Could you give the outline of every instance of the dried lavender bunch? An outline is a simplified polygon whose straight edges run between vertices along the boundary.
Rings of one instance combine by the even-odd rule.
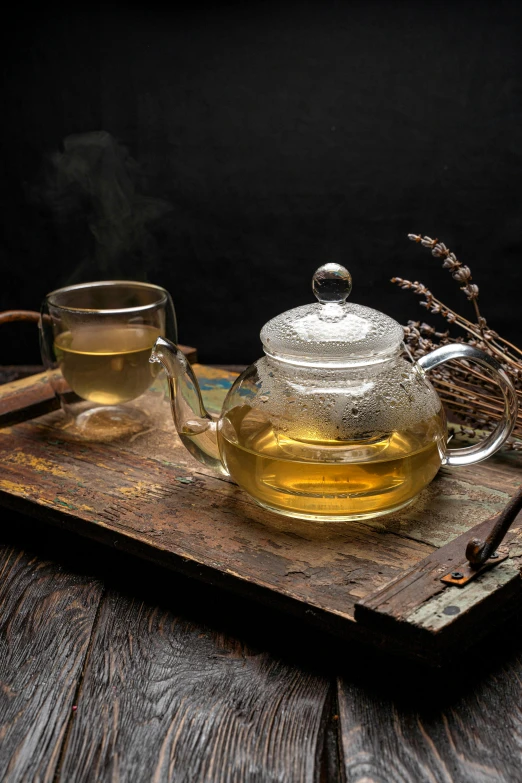
[[[461,285],[461,289],[473,306],[476,322],[469,320],[445,305],[438,299],[421,283],[408,281],[398,277],[391,278],[393,283],[422,297],[420,304],[432,313],[441,315],[449,324],[458,326],[465,332],[464,336],[452,337],[449,331],[438,331],[427,323],[410,320],[405,328],[405,340],[414,358],[419,358],[440,346],[458,342],[464,342],[482,350],[498,360],[513,382],[516,390],[520,408],[516,425],[509,443],[512,449],[522,450],[522,350],[491,330],[481,313],[478,305],[479,287],[473,282],[470,268],[462,264],[443,242],[426,236],[409,234],[409,239],[431,250],[432,255],[443,259],[442,267],[448,269],[455,281]],[[466,436],[475,437],[477,429],[492,430],[502,415],[504,406],[496,385],[485,373],[465,360],[459,360],[450,366],[442,365],[430,372],[430,378],[444,403],[461,425],[461,430]]]

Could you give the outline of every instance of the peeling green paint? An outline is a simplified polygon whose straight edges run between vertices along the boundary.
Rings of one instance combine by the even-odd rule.
[[[77,506],[75,505],[62,500],[60,498],[54,497],[54,502],[58,504],[66,507],[72,510],[76,510]]]
[[[488,596],[513,579],[518,574],[518,567],[512,561],[508,560],[485,572],[463,588],[449,586],[439,595],[418,608],[411,614],[405,618],[407,622],[431,631],[439,631],[454,622],[456,617],[466,612],[474,605],[481,602]]]

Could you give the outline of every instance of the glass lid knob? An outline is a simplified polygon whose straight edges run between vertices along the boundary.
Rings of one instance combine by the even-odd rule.
[[[312,288],[317,300],[322,304],[334,303],[339,304],[343,304],[350,295],[352,288],[352,279],[348,270],[339,264],[333,263],[328,263],[318,268],[313,277]]]

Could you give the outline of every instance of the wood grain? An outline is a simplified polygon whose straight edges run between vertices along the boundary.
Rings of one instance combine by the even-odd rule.
[[[225,783],[252,781],[315,783],[322,746],[322,721],[329,681],[257,651],[234,639],[179,618],[169,610],[110,591],[104,599],[61,769],[60,781],[161,781]]]
[[[74,701],[75,691],[80,677],[102,589],[99,581],[62,571],[53,563],[28,554],[15,546],[0,546],[0,779],[5,783],[19,783],[23,781],[52,781]]]
[[[433,549],[425,544],[356,523],[316,527],[278,517],[258,507],[235,484],[204,471],[184,451],[180,453],[185,466],[175,460],[180,452],[173,449],[169,463],[140,455],[118,445],[89,443],[72,439],[65,430],[59,431],[24,423],[16,428],[16,438],[0,435],[0,456],[5,470],[0,478],[1,500],[6,504],[25,499],[29,502],[16,508],[32,513],[39,508],[46,518],[111,544],[115,541],[132,551],[188,573],[203,573],[202,566],[213,572],[206,578],[238,582],[242,589],[270,590],[293,604],[293,611],[327,613],[332,621],[353,617],[353,602],[422,559]]]
[[[461,671],[458,678],[430,682],[428,677],[418,678],[404,673],[402,678],[391,669],[383,676],[366,674],[361,683],[349,676],[339,681],[339,705],[342,757],[345,783],[441,783],[514,783],[521,780],[522,758],[522,636],[518,633],[515,653],[505,656],[488,671],[474,672],[472,678]]]
[[[501,478],[506,470],[508,491],[521,457],[506,462],[489,460],[495,470],[491,479],[474,480],[469,472],[443,470],[411,506],[396,514],[362,522],[316,524],[280,517],[260,508],[234,484],[194,461],[175,434],[163,388],[159,383],[140,401],[148,421],[139,433],[105,442],[87,442],[66,422],[61,411],[0,431],[0,459],[4,468],[0,480],[0,503],[126,550],[188,574],[237,591],[304,618],[327,631],[376,643],[393,639],[354,621],[354,603],[377,591],[478,522],[501,510],[509,497]],[[235,375],[227,371],[194,365],[208,408],[217,412]]]

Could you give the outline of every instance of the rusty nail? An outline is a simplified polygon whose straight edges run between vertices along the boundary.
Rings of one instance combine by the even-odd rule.
[[[451,573],[451,577],[454,579],[461,579],[463,578],[463,574],[462,573],[458,571],[455,571]]]

